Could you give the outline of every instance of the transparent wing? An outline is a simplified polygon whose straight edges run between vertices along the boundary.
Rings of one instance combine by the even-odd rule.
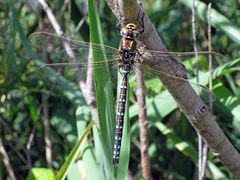
[[[118,49],[112,47],[96,44],[79,41],[69,38],[45,32],[38,32],[30,35],[30,41],[34,50],[40,57],[44,61],[42,66],[38,69],[37,73],[40,74],[47,68],[54,69],[62,75],[69,79],[76,79],[73,77],[80,76],[84,79],[86,78],[88,73],[94,69],[104,69],[107,65],[113,81],[116,81],[118,69]],[[99,59],[94,59],[97,60],[93,62],[92,55],[93,50]],[[102,79],[103,81],[106,79]]]
[[[88,60],[89,51],[91,48],[97,53],[101,54],[105,54],[107,58],[107,61],[111,61],[118,56],[118,49],[108,46],[103,46],[99,44],[84,42],[65,37],[56,35],[57,34],[53,34],[46,32],[38,32],[30,35],[29,39],[30,39],[31,44],[34,44],[35,51],[37,52],[41,52],[45,50],[46,52],[51,53],[51,59],[56,61],[52,63],[59,63],[68,62],[70,54],[68,51],[73,51],[74,55],[78,58],[78,62],[76,63],[86,64]],[[101,64],[102,59],[98,59],[99,63]]]
[[[167,52],[153,51],[149,51],[145,54],[147,54],[146,59],[140,55],[134,66],[144,71],[145,77],[145,83],[148,90],[158,92],[164,90],[163,86],[159,82],[158,76],[160,76],[169,79],[175,79],[179,81],[184,83],[189,82],[194,89],[202,98],[206,99],[206,103],[208,98],[210,94],[210,90],[206,87],[209,81],[208,62],[209,54],[213,60],[220,59],[226,59],[226,57],[218,53],[214,52],[209,52],[205,51],[199,52],[197,57],[194,52]],[[195,64],[197,60],[201,65],[203,69],[199,70],[199,79],[197,80],[194,70],[196,69]],[[170,65],[172,67],[176,66],[176,72],[170,71],[169,69]],[[158,70],[163,68],[163,71]],[[148,62],[143,62],[146,60]],[[215,100],[215,97],[212,98]],[[185,66],[181,65],[184,64]],[[161,68],[158,67],[161,66]]]

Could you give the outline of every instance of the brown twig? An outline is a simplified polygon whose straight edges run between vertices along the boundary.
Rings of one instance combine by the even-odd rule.
[[[140,143],[141,159],[141,163],[143,179],[146,180],[150,180],[151,178],[149,163],[148,148],[148,121],[146,113],[145,93],[144,80],[144,73],[142,69],[138,68],[136,70],[136,80],[137,86],[136,95],[139,107],[139,118],[140,138]]]
[[[209,64],[209,92],[210,90],[209,99],[209,110],[212,114],[213,116],[213,95],[212,78],[212,55],[211,53],[208,54]],[[204,177],[206,170],[207,159],[208,153],[208,147],[207,143],[204,143],[203,141],[202,148],[201,166],[201,173],[199,175],[201,179],[204,179]],[[211,52],[212,48],[211,47],[211,3],[209,3],[208,8],[208,51]]]
[[[83,17],[82,17],[74,31],[74,34],[77,34],[80,29],[84,23],[87,19],[87,15],[85,14],[84,13]]]
[[[26,145],[26,149],[29,150],[31,149],[31,146],[35,135],[36,127],[36,123],[34,120],[33,125],[33,126],[30,134]]]
[[[66,19],[66,22],[70,22],[71,20],[71,1],[69,0],[64,0],[64,3],[60,11],[62,13],[63,17],[67,18]],[[70,26],[66,26],[65,34],[66,33],[67,35],[70,31]],[[64,12],[68,11],[67,12],[67,13]]]
[[[51,167],[52,165],[52,147],[50,131],[49,119],[48,102],[48,98],[49,96],[45,94],[43,94],[42,97],[43,114],[43,119],[44,133],[45,149],[46,160],[47,162],[48,167]]]
[[[198,51],[197,46],[196,29],[195,11],[196,6],[195,4],[195,0],[193,0],[192,3],[192,28],[193,44],[195,56],[195,62],[196,76],[196,80],[198,84],[199,82],[199,68]],[[198,137],[198,176],[199,174],[198,179],[201,180],[202,180],[204,175],[203,172],[202,166],[203,158],[203,145],[204,143],[199,133],[198,135],[197,133]],[[203,177],[202,175],[203,173]]]
[[[210,92],[209,101],[209,107],[211,112],[213,113],[213,92],[212,77],[212,54],[208,54],[209,64],[209,88]],[[209,3],[208,8],[208,51],[211,51],[212,50],[211,43],[212,45],[211,30],[211,3]]]
[[[193,0],[192,3],[192,28],[193,44],[195,56],[196,62],[195,60],[196,72],[197,83],[199,83],[199,66],[198,53],[197,44],[196,31],[196,27],[195,12],[196,5],[195,4],[195,0]]]
[[[42,103],[43,119],[44,134],[45,150],[45,155],[48,167],[52,167],[52,146],[50,128],[49,117],[48,104],[49,94],[55,89],[56,85],[56,80],[51,86],[50,90],[48,94],[42,94]],[[48,53],[46,48],[43,48],[41,56],[44,62],[48,62]],[[48,29],[48,24],[44,23],[44,21],[40,21],[40,28],[41,30],[46,29]],[[43,42],[42,46],[45,47],[47,47],[49,40],[47,37]]]
[[[11,180],[16,180],[16,179],[12,166],[11,168],[11,164],[7,153],[3,145],[2,140],[0,137],[0,155],[2,158],[3,164],[5,165],[8,175]]]
[[[210,90],[209,99],[209,110],[213,116],[213,95],[212,78],[212,54],[208,54],[209,64],[209,92]],[[203,149],[202,166],[202,172],[201,176],[203,180],[204,177],[204,173],[205,175],[207,161],[208,151],[208,147],[207,143],[204,143],[203,145]],[[208,8],[208,51],[210,52],[212,50],[211,45],[211,3],[209,3]]]

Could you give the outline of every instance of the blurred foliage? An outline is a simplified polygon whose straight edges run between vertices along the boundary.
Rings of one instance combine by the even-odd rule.
[[[52,179],[53,173],[57,174],[62,167],[67,167],[69,179],[79,179],[79,177],[90,179],[105,179],[112,174],[111,160],[112,156],[104,152],[111,144],[106,147],[103,136],[103,129],[94,126],[91,134],[78,153],[76,158],[73,154],[91,119],[90,110],[77,84],[73,74],[60,74],[52,68],[46,68],[38,74],[39,69],[44,63],[44,53],[37,54],[32,50],[37,46],[43,50],[47,47],[39,44],[30,43],[28,36],[34,32],[41,31],[54,32],[53,28],[37,0],[15,1],[0,1],[0,84],[1,88],[0,101],[0,127],[1,139],[9,157],[11,165],[17,179],[36,179],[44,174]],[[149,120],[149,149],[151,176],[155,179],[197,179],[197,136],[194,130],[185,117],[177,107],[173,100],[161,85],[147,88],[147,112]],[[236,148],[240,150],[240,122],[239,59],[240,41],[237,37],[239,30],[236,25],[240,24],[240,5],[238,1],[232,0],[226,1],[222,0],[208,1],[202,1],[206,8],[210,1],[216,18],[212,17],[212,44],[213,50],[224,55],[224,58],[217,58],[214,62],[214,90],[215,100],[213,105],[215,118],[224,132]],[[66,1],[55,0],[48,2],[66,36],[83,41],[91,41],[90,35],[95,25],[90,25],[88,13],[100,19],[101,29],[95,27],[96,32],[102,34],[104,44],[117,48],[120,38],[116,28],[117,21],[110,9],[104,1],[97,1],[98,14],[94,13],[94,9],[88,8],[87,2],[82,0]],[[171,51],[193,51],[193,45],[191,23],[191,0],[173,0],[165,1],[151,0],[143,2],[143,6],[167,48]],[[128,173],[137,179],[141,179],[138,115],[138,109],[135,92],[135,83],[131,81],[129,93],[129,109],[131,149]],[[197,44],[199,50],[207,50],[207,21],[202,10],[197,8],[196,20]],[[229,179],[233,178],[224,166],[210,152],[208,160],[207,178],[224,178]],[[49,164],[46,159],[45,149],[46,127],[44,119],[48,119],[52,156],[52,160]],[[201,59],[199,76],[203,85],[208,85],[207,59]],[[194,58],[189,58],[183,62],[189,71],[190,77],[194,77]],[[1,179],[6,179],[7,172],[2,160],[0,166]],[[102,114],[112,108],[112,101],[109,97],[106,107],[100,108]],[[117,172],[126,176],[127,163]],[[112,129],[102,120],[101,125],[113,133]],[[75,157],[75,163],[69,163],[70,157]],[[99,106],[105,97],[100,95]],[[113,92],[113,99],[116,99],[116,92]],[[153,78],[149,84],[157,82]],[[224,27],[219,22],[227,23]],[[111,93],[107,89],[105,93]],[[111,119],[114,125],[115,119]]]

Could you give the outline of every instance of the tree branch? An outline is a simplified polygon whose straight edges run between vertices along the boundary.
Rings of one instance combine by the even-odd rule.
[[[185,114],[189,121],[195,129],[209,146],[215,156],[219,157],[222,162],[236,178],[240,178],[240,156],[238,152],[230,142],[224,134],[214,119],[209,110],[207,106],[200,98],[193,89],[190,84],[186,81],[181,80],[181,78],[186,78],[186,74],[184,66],[173,57],[169,56],[163,58],[153,54],[153,56],[143,56],[144,59],[142,63],[147,65],[152,68],[157,70],[160,73],[156,73],[160,79],[169,91],[174,98],[177,103],[179,107]],[[144,31],[140,36],[139,41],[145,45],[146,49],[162,51],[166,49],[156,32],[146,14],[144,17],[144,22],[145,26]],[[141,13],[142,9],[139,7],[128,7],[120,10],[112,9],[113,13],[119,12],[125,14],[115,14],[118,19],[130,20],[135,19],[132,15]],[[133,0],[123,0],[119,4],[124,4],[124,6],[140,6],[136,3],[132,3]],[[116,1],[111,0],[107,0],[108,5],[109,4],[110,8],[114,8],[118,7]],[[129,9],[134,9],[138,10],[137,13],[129,11]],[[172,74],[172,75],[180,77],[180,79],[174,78],[168,74]],[[128,8],[128,13],[126,13]]]

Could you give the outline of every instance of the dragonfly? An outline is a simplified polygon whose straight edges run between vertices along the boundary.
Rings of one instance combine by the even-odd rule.
[[[128,23],[120,28],[120,34],[122,38],[119,45],[119,49],[109,46],[84,42],[46,32],[33,33],[30,37],[31,41],[35,44],[39,44],[39,51],[43,48],[41,45],[44,39],[48,39],[48,44],[46,47],[51,50],[50,57],[53,61],[44,65],[44,67],[63,67],[70,66],[74,69],[80,69],[82,74],[86,74],[89,68],[103,68],[107,62],[110,69],[109,71],[115,73],[119,72],[121,74],[122,80],[120,88],[120,92],[118,100],[118,104],[116,116],[116,122],[113,152],[113,166],[117,166],[119,163],[122,135],[124,124],[124,119],[126,98],[128,87],[129,76],[136,68],[140,68],[147,74],[152,74],[153,78],[157,73],[168,78],[173,78],[185,82],[189,81],[184,77],[180,77],[176,75],[163,72],[141,63],[145,52],[141,53],[139,52],[137,39],[143,31],[144,27],[139,28],[139,25],[132,23]],[[157,57],[157,59],[162,59],[166,60],[166,57],[178,57],[190,58],[195,56],[194,52],[187,52],[183,53],[173,52],[166,52],[146,50],[148,54],[153,54],[153,57]],[[101,58],[104,53],[107,59],[105,60],[95,62],[89,61],[89,54],[91,50],[98,54]],[[68,50],[71,50],[74,56],[78,58],[71,62],[71,52],[69,55]],[[199,52],[198,55],[208,55],[209,52]]]

